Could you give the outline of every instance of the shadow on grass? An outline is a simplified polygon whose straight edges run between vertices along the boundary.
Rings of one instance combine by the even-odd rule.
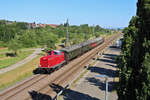
[[[89,67],[88,70],[90,70],[92,72],[105,75],[109,77],[116,77],[116,73],[119,72],[114,70],[102,68],[98,67],[94,66],[96,67]]]
[[[80,92],[69,89],[65,89],[64,92],[60,95],[63,96],[63,100],[100,100],[100,99],[92,97],[87,94],[81,93]],[[51,84],[50,87],[57,93],[63,89],[64,89],[62,86],[55,84]]]
[[[117,48],[117,47],[113,45],[113,46],[108,47],[110,48]]]
[[[16,57],[18,55],[15,53],[6,53],[4,54],[8,57]]]
[[[121,47],[116,47],[118,46],[114,44],[114,45],[108,47],[111,49],[117,50],[121,50]]]
[[[102,55],[105,55],[103,56],[114,57],[118,55],[114,54],[110,54],[106,53]]]
[[[117,64],[119,56],[114,54],[104,54],[103,59],[98,59],[98,61],[101,61],[107,63],[105,65],[111,66],[112,67],[117,68],[118,66],[114,64]]]
[[[87,81],[91,83],[91,85],[97,86],[100,90],[105,91],[106,89],[106,83],[101,81],[99,80],[101,79],[97,79],[93,77],[89,78],[86,78]],[[108,82],[108,91],[111,92],[115,90],[117,90],[116,84],[117,86],[118,82]]]
[[[98,59],[96,60],[108,63],[116,64],[116,61],[111,59]]]
[[[115,57],[117,56],[103,56],[103,57],[111,60],[115,60]]]

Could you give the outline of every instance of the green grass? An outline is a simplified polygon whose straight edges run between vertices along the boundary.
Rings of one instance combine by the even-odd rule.
[[[4,53],[2,54],[0,54],[0,59],[4,58],[5,57],[6,57]]]
[[[21,52],[17,55],[19,56],[13,57],[6,57],[5,54],[0,54],[0,69],[5,68],[11,65],[16,63],[21,60],[22,60],[31,54],[34,50],[29,50],[31,51],[27,51]]]
[[[29,62],[15,69],[0,75],[0,90],[1,90],[10,86],[11,86],[16,83],[19,82],[24,79],[34,74],[32,73],[34,69],[36,69],[38,67],[41,55],[39,55],[39,56],[35,58]]]
[[[0,48],[0,53],[3,53],[8,52],[8,48]]]
[[[7,47],[3,48],[0,48],[0,54],[7,53],[13,52],[10,50],[9,51]],[[18,51],[29,51],[35,49],[33,48],[23,48]]]

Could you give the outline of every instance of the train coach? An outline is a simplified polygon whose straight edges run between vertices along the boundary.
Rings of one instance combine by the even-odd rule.
[[[80,55],[81,55],[97,46],[103,43],[104,42],[104,38],[100,37],[92,40],[86,41],[88,42],[83,42],[79,44],[74,45],[67,47],[63,48],[60,50],[52,50],[47,52],[47,55],[40,58],[40,65],[38,69],[39,70],[33,73],[50,73],[55,70],[60,68],[61,67],[66,63],[67,63],[73,59],[79,56]]]

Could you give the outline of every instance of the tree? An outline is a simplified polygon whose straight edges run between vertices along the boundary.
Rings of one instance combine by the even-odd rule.
[[[96,25],[95,30],[97,32],[101,30],[102,28],[98,25]]]
[[[48,49],[56,49],[55,43],[56,44],[58,40],[56,35],[52,34],[50,34],[46,37],[48,38],[44,38],[46,39],[46,44]]]
[[[28,29],[28,23],[21,22],[17,22],[16,25],[16,27],[20,29],[25,29],[23,30]]]
[[[138,0],[137,9],[137,16],[132,18],[131,22],[130,20],[130,25],[124,31],[124,38],[122,47],[122,51],[120,67],[121,72],[120,73],[120,77],[119,90],[118,92],[119,96],[119,100],[150,100],[150,28],[149,30],[150,24],[150,17],[149,19],[150,13],[150,0]]]
[[[75,44],[79,44],[79,43],[83,42],[84,36],[84,34],[82,33],[78,34],[80,33],[74,33],[70,34],[70,38],[69,36],[71,43],[71,45]]]
[[[13,51],[14,53],[14,55],[18,55],[18,50],[21,49],[22,46],[21,45],[17,39],[13,39],[9,42],[8,49]]]
[[[29,47],[33,47],[37,46],[37,37],[39,36],[36,35],[34,30],[28,30],[26,31],[25,31],[23,35],[21,35],[19,39],[23,45],[23,46],[28,48]]]

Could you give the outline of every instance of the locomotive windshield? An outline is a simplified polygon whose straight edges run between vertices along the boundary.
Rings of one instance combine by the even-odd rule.
[[[54,55],[57,55],[59,53],[55,52],[54,51]]]
[[[48,55],[51,55],[51,51],[48,51]]]
[[[54,54],[57,55],[61,55],[61,51],[58,50],[54,50]]]

